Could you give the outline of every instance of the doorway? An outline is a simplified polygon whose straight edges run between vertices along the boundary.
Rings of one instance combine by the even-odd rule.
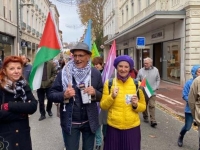
[[[153,44],[153,66],[154,66],[158,69],[161,79],[162,77],[162,58],[163,44],[161,43],[155,43],[157,44]]]

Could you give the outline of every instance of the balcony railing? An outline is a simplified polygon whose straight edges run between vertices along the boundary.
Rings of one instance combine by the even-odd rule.
[[[21,28],[24,30],[26,30],[26,23],[24,22],[21,23]]]
[[[31,26],[27,25],[27,32],[29,32],[30,34],[31,30]]]
[[[39,32],[37,30],[36,35],[38,38],[39,36]]]
[[[32,35],[35,35],[35,31],[36,33],[35,29],[32,28]]]

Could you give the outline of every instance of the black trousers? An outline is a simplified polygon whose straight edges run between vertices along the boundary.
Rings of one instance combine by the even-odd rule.
[[[45,103],[44,105],[45,95],[47,99],[47,104],[46,109],[47,113],[49,111],[51,111],[52,106],[52,102],[48,100],[48,95],[50,88],[41,88],[37,90],[37,94],[39,102],[39,104],[40,114],[45,116],[46,112],[45,111]]]

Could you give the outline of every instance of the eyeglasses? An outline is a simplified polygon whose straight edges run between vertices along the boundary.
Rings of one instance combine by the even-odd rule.
[[[86,55],[80,55],[82,54],[78,55],[73,55],[74,58],[82,58]]]

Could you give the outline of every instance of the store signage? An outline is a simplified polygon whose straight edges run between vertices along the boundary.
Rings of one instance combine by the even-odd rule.
[[[27,47],[27,42],[23,40],[22,42],[21,40],[21,47]]]
[[[11,37],[6,35],[0,34],[0,42],[7,44],[12,44],[12,38]]]
[[[158,32],[152,34],[151,37],[152,40],[161,39],[164,37],[163,34],[163,29],[162,31],[158,31]]]
[[[136,42],[137,49],[141,49],[145,48],[145,45],[146,41],[145,37],[137,37]]]

